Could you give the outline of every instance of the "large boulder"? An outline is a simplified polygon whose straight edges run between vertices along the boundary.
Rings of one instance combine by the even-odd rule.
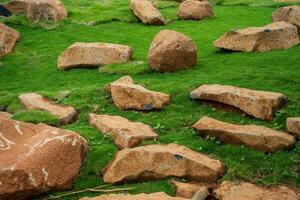
[[[82,67],[96,67],[100,65],[111,64],[123,63],[127,62],[132,59],[133,50],[131,47],[123,45],[118,44],[102,43],[88,43],[76,42],[65,50],[59,57],[57,63],[59,69],[65,70],[73,68]]]
[[[163,30],[158,33],[153,40],[148,53],[148,61],[150,68],[156,71],[161,72],[173,72],[190,68],[197,63],[197,49],[195,44],[190,37],[178,32],[170,30]]]
[[[113,138],[115,143],[119,149],[130,148],[137,146],[144,140],[149,140],[158,137],[154,130],[149,126],[145,124],[138,122],[132,122],[120,116],[102,115],[98,115],[90,112],[89,117],[89,124],[95,127],[101,132],[109,135]]]
[[[6,55],[12,51],[17,41],[19,40],[20,36],[19,32],[9,27],[4,24],[0,23],[0,57],[2,57]]]
[[[214,46],[221,49],[229,50],[233,51],[260,52],[269,51],[273,49],[286,49],[298,44],[299,42],[299,38],[298,34],[297,27],[289,23],[284,22],[275,22],[263,27],[250,27],[245,29],[233,30],[226,33],[221,37],[214,42]]]
[[[212,5],[208,2],[204,1],[192,0],[186,0],[180,4],[178,14],[179,18],[187,20],[189,19],[196,20],[200,20],[206,17],[210,17],[214,15]]]
[[[287,98],[286,96],[280,93],[271,92],[263,91],[253,90],[231,86],[222,85],[214,84],[205,84],[192,91],[190,95],[191,99],[202,100],[207,100],[214,101],[236,107],[248,114],[257,118],[265,120],[272,120],[275,112],[278,109],[284,104]]]
[[[196,152],[182,146],[174,144],[169,144],[167,145],[152,145],[137,147],[129,149],[124,149],[118,152],[104,171],[103,178],[104,182],[109,183],[116,183],[126,181],[137,181],[157,179],[168,177],[182,177],[204,182],[214,182],[222,175],[224,170],[222,163],[218,160],[211,158],[206,155]]]
[[[145,193],[133,195],[127,194],[113,194],[105,195],[94,197],[89,198],[87,197],[82,198],[79,200],[188,200],[188,199],[177,197],[172,197],[162,192],[157,192],[159,193],[143,194]]]
[[[22,105],[27,109],[32,109],[45,111],[50,113],[55,116],[59,119],[61,124],[68,124],[74,121],[78,114],[75,108],[65,105],[59,105],[54,102],[47,99],[41,95],[36,93],[27,93],[19,95],[19,99]]]
[[[244,182],[234,182],[224,181],[219,187],[214,190],[214,195],[216,199],[221,200],[299,200],[299,198],[296,193],[296,192],[284,186],[264,187],[260,187],[250,183]]]
[[[280,21],[284,21],[290,23],[294,25],[298,28],[298,32],[300,35],[300,6],[288,6],[277,9],[274,13],[273,11],[272,17],[272,21],[275,22]]]
[[[254,125],[237,125],[223,122],[207,117],[202,117],[199,121],[195,123],[192,127],[198,131],[202,135],[206,136],[208,135],[216,138],[222,142],[227,143],[240,145],[244,145],[255,149],[267,152],[274,152],[281,149],[285,149],[290,147],[295,144],[295,138],[290,134],[270,129],[266,127]]]
[[[136,17],[144,24],[155,25],[163,25],[166,23],[164,18],[159,11],[151,1],[147,0],[130,0],[130,8],[133,12]]]
[[[300,138],[300,117],[290,117],[292,118],[288,118],[286,122],[286,126],[288,131],[289,132],[293,134],[297,137]]]
[[[8,120],[0,119],[0,181],[1,185],[0,190],[0,199],[11,200],[28,199],[36,195],[49,191],[58,190],[71,189],[74,180],[79,171],[84,159],[87,148],[87,141],[78,134],[74,132],[53,127],[43,124],[36,125],[13,120]]]
[[[125,82],[123,78],[122,78],[117,81],[108,85],[109,89],[110,90],[112,99],[114,103],[118,108],[126,110],[126,109],[141,110],[148,111],[162,109],[170,103],[170,95],[164,93],[152,91],[148,90],[142,86],[132,83],[129,79]]]

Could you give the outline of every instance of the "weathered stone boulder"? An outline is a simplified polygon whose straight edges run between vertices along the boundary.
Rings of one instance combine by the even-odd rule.
[[[55,116],[59,119],[61,124],[67,124],[73,122],[77,116],[77,111],[73,107],[65,105],[59,105],[54,102],[49,100],[45,98],[41,95],[36,93],[25,93],[27,94],[23,94],[19,95],[19,99],[22,105],[27,109],[32,109],[45,111],[50,113]]]
[[[1,5],[1,6],[7,9],[10,13],[14,15],[17,14],[23,13],[27,13],[28,8],[30,4],[31,3],[35,1],[36,0],[12,0],[6,3],[2,4]]]
[[[181,182],[173,180],[170,182],[175,186],[176,194],[177,197],[182,197],[190,199],[194,196],[196,192],[200,190],[204,192],[207,191],[208,191],[208,186],[200,183],[194,182],[190,182],[184,183],[186,182]]]
[[[125,82],[121,82],[122,78],[115,82],[110,84],[109,85],[110,90],[112,99],[114,103],[118,108],[126,110],[126,109],[141,110],[149,111],[154,110],[162,109],[170,103],[170,97],[169,95],[164,93],[147,90],[147,89],[140,85],[135,84],[131,83],[131,80]]]
[[[113,183],[133,181],[137,181],[157,179],[168,177],[181,177],[204,182],[214,182],[222,175],[224,170],[221,162],[205,155],[191,150],[182,146],[174,144],[167,145],[152,145],[137,147],[129,149],[124,149],[118,152],[104,171],[103,176],[104,183]]]
[[[192,0],[186,0],[180,4],[178,14],[179,18],[187,20],[189,19],[196,20],[200,20],[206,17],[210,17],[214,15],[212,5],[208,2],[204,1]]]
[[[172,197],[162,192],[158,192],[160,193],[143,194],[145,193],[133,195],[127,194],[116,194],[102,195],[102,196],[87,198],[89,197],[82,198],[79,200],[186,200],[188,199],[177,197]]]
[[[9,27],[4,24],[0,23],[0,57],[2,57],[6,55],[12,51],[17,41],[19,40],[20,36],[19,32]]]
[[[132,122],[120,116],[102,115],[97,115],[93,113],[89,113],[89,123],[96,128],[101,132],[109,135],[113,138],[115,143],[119,149],[130,148],[137,146],[144,140],[149,140],[158,137],[154,130],[149,126],[145,124],[138,122]]]
[[[299,200],[299,198],[296,193],[292,190],[284,186],[266,187],[260,187],[250,183],[242,182],[234,182],[224,181],[219,187],[214,190],[214,196],[219,200],[274,200]]]
[[[134,80],[129,76],[124,76],[119,79],[111,83],[105,85],[105,89],[107,92],[111,92],[111,85],[114,84],[134,84]]]
[[[253,90],[231,86],[222,85],[214,84],[205,84],[192,91],[190,95],[191,99],[202,100],[207,100],[214,101],[236,107],[248,114],[257,118],[265,120],[272,120],[275,112],[278,109],[286,102],[287,98],[286,96],[280,93],[271,92],[263,91]]]
[[[290,23],[294,25],[298,28],[298,32],[300,35],[300,6],[287,6],[278,9],[274,12],[273,12],[272,16],[272,20],[273,22],[284,21]]]
[[[0,190],[0,199],[10,200],[29,199],[34,196],[49,191],[58,190],[71,189],[74,180],[79,171],[87,150],[87,142],[77,133],[70,131],[56,128],[43,124],[36,125],[13,120],[4,120],[0,119],[0,181],[1,185]]]
[[[56,21],[63,19],[67,17],[67,11],[62,3],[58,0],[39,0],[37,1],[32,1],[29,5],[27,11],[27,16],[28,20],[35,23],[41,21],[45,20]]]
[[[254,125],[237,125],[223,122],[207,117],[202,117],[199,121],[195,123],[192,127],[198,131],[202,135],[206,136],[208,135],[216,138],[222,142],[227,143],[239,145],[245,145],[252,148],[263,151],[268,152],[274,152],[281,149],[285,149],[290,147],[294,145],[296,141],[294,137],[290,134],[274,130],[266,127]]]
[[[163,25],[166,23],[164,18],[159,11],[151,1],[147,0],[130,0],[130,8],[133,12],[136,17],[144,24],[155,25]]]
[[[131,47],[123,45],[118,44],[102,43],[88,43],[76,42],[65,50],[59,57],[57,63],[59,69],[65,70],[73,68],[82,67],[96,67],[100,65],[110,64],[123,63],[128,62],[132,58],[133,50]]]
[[[0,110],[0,119],[10,119],[12,116],[13,115],[7,112],[1,112]]]
[[[263,27],[249,27],[249,28],[230,31],[226,33],[221,37],[214,42],[214,46],[221,49],[229,50],[233,51],[260,52],[269,51],[273,49],[286,49],[298,44],[299,42],[299,38],[298,34],[297,27],[289,23],[284,22],[275,22]]]
[[[300,138],[300,117],[290,117],[292,118],[288,118],[286,124],[286,125],[288,132],[292,133],[293,134],[297,137]]]
[[[173,72],[190,68],[197,63],[197,49],[195,44],[190,37],[178,32],[170,30],[163,30],[158,33],[153,40],[148,53],[148,61],[150,68],[156,71],[161,72]]]
[[[192,196],[191,200],[206,200],[207,198],[210,194],[209,190],[205,187],[204,186],[202,187]]]

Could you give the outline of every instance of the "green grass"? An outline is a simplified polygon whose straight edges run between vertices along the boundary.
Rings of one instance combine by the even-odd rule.
[[[263,125],[284,131],[286,118],[290,116],[300,116],[300,90],[299,45],[287,50],[278,50],[262,53],[225,53],[214,48],[212,42],[230,29],[267,25],[270,21],[271,13],[280,5],[267,0],[234,0],[215,1],[215,17],[199,21],[183,21],[177,19],[176,14],[178,3],[170,1],[159,1],[159,6],[169,22],[167,26],[145,26],[139,23],[128,9],[127,0],[100,0],[96,1],[80,0],[63,0],[69,12],[69,18],[57,24],[46,22],[33,25],[29,24],[24,15],[0,19],[21,33],[21,39],[17,44],[13,52],[0,60],[0,108],[16,113],[15,118],[23,121],[57,124],[57,120],[44,112],[34,111],[24,111],[17,98],[19,94],[26,92],[38,92],[45,95],[61,104],[72,105],[81,111],[76,122],[63,128],[76,131],[89,141],[90,148],[80,174],[76,179],[74,191],[103,184],[100,173],[106,164],[110,161],[117,150],[112,141],[88,125],[87,114],[91,112],[120,115],[132,120],[143,122],[155,127],[160,136],[159,140],[142,143],[143,145],[153,143],[177,143],[222,160],[227,170],[222,180],[245,180],[264,185],[275,184],[289,184],[300,188],[299,166],[300,162],[300,146],[299,141],[293,149],[272,154],[266,154],[249,148],[222,144],[210,138],[200,138],[189,126],[195,122],[202,116],[207,115],[223,121],[241,124],[254,124]],[[216,83],[284,93],[289,97],[289,103],[278,112],[273,122],[266,122],[235,113],[218,111],[211,107],[189,99],[189,92],[204,83]],[[162,29],[172,29],[191,36],[198,48],[198,63],[193,69],[172,73],[155,73],[147,67],[147,52],[153,37]],[[134,50],[134,61],[127,64],[103,66],[98,69],[75,69],[67,71],[59,71],[56,66],[57,58],[64,49],[76,41],[85,42],[109,42],[130,45]],[[169,93],[172,97],[172,103],[162,111],[146,113],[133,111],[121,111],[114,106],[102,86],[109,83],[128,73],[138,82],[153,90]],[[131,193],[163,191],[174,195],[174,190],[167,179],[136,184],[125,184],[136,188]],[[74,200],[84,196],[95,196],[95,193],[84,193],[66,198]],[[61,96],[61,91],[71,91]],[[57,196],[60,192],[50,193]]]

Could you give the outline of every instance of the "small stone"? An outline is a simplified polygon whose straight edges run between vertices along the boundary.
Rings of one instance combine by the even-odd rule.
[[[288,132],[292,133],[293,134],[297,137],[300,138],[300,117],[295,117],[291,118],[288,118],[286,124],[286,125]]]
[[[179,18],[187,20],[189,19],[196,20],[200,20],[206,17],[211,17],[215,14],[213,14],[213,9],[212,5],[208,2],[204,1],[192,0],[187,0],[180,4],[178,14]]]
[[[9,27],[4,24],[0,23],[0,57],[3,57],[12,51],[17,41],[19,40],[20,36],[19,32]]]
[[[191,199],[192,200],[205,200],[210,194],[210,193],[206,187],[201,187],[193,196]]]
[[[298,28],[298,32],[300,35],[300,6],[296,6],[296,5],[294,6],[288,6],[277,9],[272,15],[272,20],[273,22],[284,21],[288,23],[290,23],[294,25]]]
[[[190,199],[193,197],[198,190],[205,191],[205,188],[207,191],[207,187],[206,185],[195,182],[190,182],[186,183],[173,180],[170,182],[175,186],[176,192],[176,196],[178,197],[182,197]],[[200,196],[202,195],[197,195]]]

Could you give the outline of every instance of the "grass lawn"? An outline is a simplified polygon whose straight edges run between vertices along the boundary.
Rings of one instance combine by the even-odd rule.
[[[88,125],[87,114],[92,111],[105,114],[120,115],[132,120],[147,123],[156,129],[161,137],[156,141],[146,142],[141,145],[153,143],[177,143],[219,159],[226,165],[226,173],[221,180],[244,180],[264,185],[287,184],[300,187],[300,145],[298,141],[293,149],[281,151],[273,154],[266,154],[249,148],[222,144],[211,138],[200,138],[189,126],[205,115],[224,121],[241,124],[252,124],[263,125],[284,131],[286,118],[292,116],[300,116],[300,45],[284,50],[278,50],[262,53],[225,53],[213,47],[212,42],[230,29],[243,28],[250,26],[261,26],[270,23],[271,13],[281,5],[268,0],[224,0],[215,2],[215,17],[199,21],[179,21],[176,16],[178,3],[173,1],[159,1],[158,5],[169,22],[167,26],[145,26],[138,22],[129,10],[127,0],[62,0],[70,14],[69,18],[57,24],[45,23],[30,25],[24,16],[1,18],[3,22],[21,33],[21,39],[15,47],[13,52],[0,60],[0,109],[15,113],[14,119],[37,123],[44,122],[56,125],[58,120],[42,111],[25,111],[19,103],[16,96],[25,92],[37,92],[45,95],[59,103],[72,105],[81,111],[76,123],[62,127],[76,131],[88,140],[90,148],[80,174],[76,179],[74,191],[103,184],[100,174],[105,165],[110,161],[117,149],[111,140]],[[289,98],[289,103],[276,113],[275,119],[271,122],[261,121],[238,113],[219,111],[208,105],[204,105],[189,99],[189,92],[204,83],[226,84],[248,88],[285,93]],[[193,69],[172,73],[157,73],[150,70],[147,65],[147,54],[151,41],[158,32],[164,29],[176,30],[192,37],[198,48],[198,63]],[[76,42],[108,42],[125,44],[134,47],[134,62],[122,65],[112,65],[96,68],[61,71],[56,68],[57,58],[64,49]],[[149,89],[169,93],[172,97],[172,102],[165,110],[147,113],[132,111],[123,111],[116,108],[102,86],[119,78],[124,75],[131,75],[136,82],[143,84]],[[108,188],[134,187],[133,193],[164,191],[174,195],[174,190],[168,179],[143,183],[109,186]],[[100,194],[88,192],[63,198],[73,200],[85,196],[95,196]],[[60,98],[61,91],[69,91],[68,97]],[[58,195],[62,192],[56,192],[49,195]]]

